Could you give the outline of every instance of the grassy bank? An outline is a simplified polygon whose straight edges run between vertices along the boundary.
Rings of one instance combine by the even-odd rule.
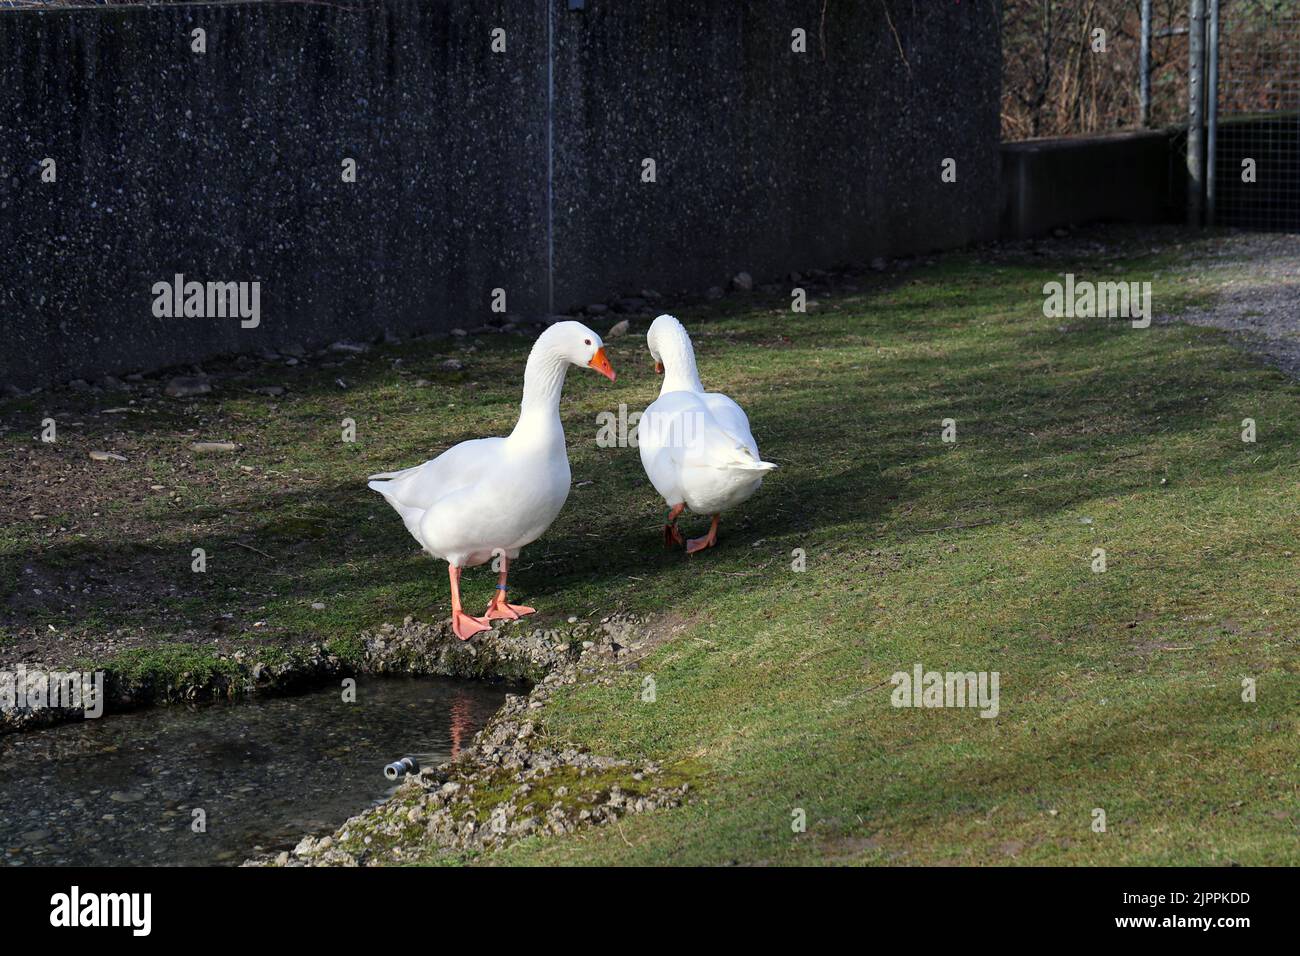
[[[695,339],[702,379],[746,406],[764,457],[782,466],[740,512],[724,519],[720,547],[692,559],[661,550],[661,510],[633,449],[596,447],[597,413],[623,404],[642,409],[658,388],[640,333],[609,343],[619,382],[572,370],[563,407],[575,485],[562,517],[514,568],[512,598],[542,608],[534,626],[621,609],[658,613],[667,637],[651,657],[612,686],[575,686],[546,708],[544,732],[606,754],[693,767],[696,802],[566,838],[528,841],[491,858],[499,862],[1300,863],[1297,511],[1300,387],[1231,348],[1219,334],[1174,325],[1138,330],[1121,321],[1043,318],[1041,285],[1063,271],[1154,280],[1157,312],[1174,312],[1194,301],[1166,255],[1102,253],[1099,258],[962,254],[822,297],[807,316],[791,316],[787,298],[755,296],[677,312]],[[0,448],[7,468],[0,581],[13,580],[0,656],[63,648],[100,658],[178,648],[286,648],[312,640],[345,642],[378,622],[446,615],[446,570],[423,556],[363,476],[419,462],[460,439],[508,431],[516,412],[525,338],[491,335],[384,348],[347,360],[234,370],[211,395],[192,400],[69,393],[6,402]],[[1000,672],[1000,714],[890,707],[890,675],[919,663],[932,670]],[[466,573],[467,605],[486,605],[493,577],[484,569]],[[239,451],[205,456],[188,450],[192,440],[235,440]],[[46,414],[65,424],[54,446],[32,439]],[[128,462],[91,462],[90,449],[120,452]],[[192,548],[208,551],[208,572],[191,572]],[[1255,418],[1260,440],[1242,443],[1241,420]],[[340,441],[342,419],[357,421],[357,442]],[[956,420],[956,444],[941,441],[941,420]],[[1242,702],[1242,678],[1255,679],[1258,701]],[[1092,571],[1095,548],[1106,549],[1106,573]],[[645,676],[655,679],[655,702],[641,700]],[[1106,833],[1091,830],[1096,808],[1106,811]],[[796,809],[806,812],[806,833],[791,832]],[[702,534],[703,519],[687,517],[683,530]],[[287,386],[279,398],[251,390]]]

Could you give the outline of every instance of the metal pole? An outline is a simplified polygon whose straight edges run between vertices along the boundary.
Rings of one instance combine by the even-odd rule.
[[[1205,0],[1191,0],[1189,35],[1189,105],[1187,150],[1188,190],[1188,225],[1201,226],[1204,201],[1204,115],[1205,31]]]
[[[1206,196],[1205,218],[1206,224],[1212,226],[1215,220],[1215,205],[1216,197],[1215,184],[1218,107],[1219,25],[1219,0],[1209,0],[1208,52],[1207,65],[1207,93]]]
[[[1151,31],[1152,27],[1151,14],[1152,0],[1142,0],[1141,7],[1140,71],[1140,126],[1147,129],[1150,124]]]

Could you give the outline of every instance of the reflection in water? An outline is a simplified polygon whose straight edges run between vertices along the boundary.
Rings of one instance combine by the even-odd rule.
[[[0,737],[0,858],[7,864],[163,865],[237,863],[257,850],[289,849],[305,834],[329,829],[393,791],[382,770],[387,762],[411,754],[425,767],[453,758],[500,705],[511,687],[432,679],[359,679],[356,703],[344,703],[339,688],[330,688],[295,697],[193,707],[172,706]]]
[[[481,725],[483,721],[476,721],[470,701],[464,698],[456,698],[451,703],[450,735],[451,739],[451,759],[458,758],[462,744],[462,738],[469,740]]]

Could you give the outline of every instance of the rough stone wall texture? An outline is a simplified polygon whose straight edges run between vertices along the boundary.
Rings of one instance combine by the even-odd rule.
[[[700,290],[743,268],[762,281],[794,269],[965,243],[995,234],[998,217],[998,0],[774,0],[764,3],[587,0],[578,11],[566,0],[385,0],[363,6],[261,3],[0,12],[0,383],[22,387],[194,361],[217,354],[482,324],[493,287],[506,288],[509,311],[533,317],[645,287]],[[178,273],[200,281],[261,281],[261,326],[244,330],[237,319],[155,318],[152,285]],[[939,181],[944,156],[958,160],[958,184]],[[808,30],[808,53],[789,51],[794,26]],[[341,181],[342,158],[357,159],[358,183]],[[641,183],[643,157],[656,158],[658,182]],[[490,30],[506,28],[507,52],[490,51]],[[207,54],[190,52],[190,30],[207,33]],[[40,182],[44,157],[57,160],[57,183]]]
[[[592,0],[580,14],[560,14],[556,36],[556,306],[601,299],[608,288],[675,290],[721,284],[741,268],[763,282],[795,269],[959,245],[996,235],[999,203],[1000,20],[996,0],[769,0],[760,4],[663,0],[621,3]],[[640,161],[655,158],[658,183],[640,182]],[[791,52],[791,29],[807,30],[808,53]],[[940,181],[943,159],[957,160],[957,184]]]

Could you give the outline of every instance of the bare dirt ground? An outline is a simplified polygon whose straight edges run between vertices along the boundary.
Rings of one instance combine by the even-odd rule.
[[[1209,239],[1203,248],[1194,247],[1184,272],[1193,286],[1216,296],[1211,307],[1190,310],[1176,317],[1178,321],[1226,330],[1245,348],[1293,376],[1300,377],[1300,235],[1243,233]]]

